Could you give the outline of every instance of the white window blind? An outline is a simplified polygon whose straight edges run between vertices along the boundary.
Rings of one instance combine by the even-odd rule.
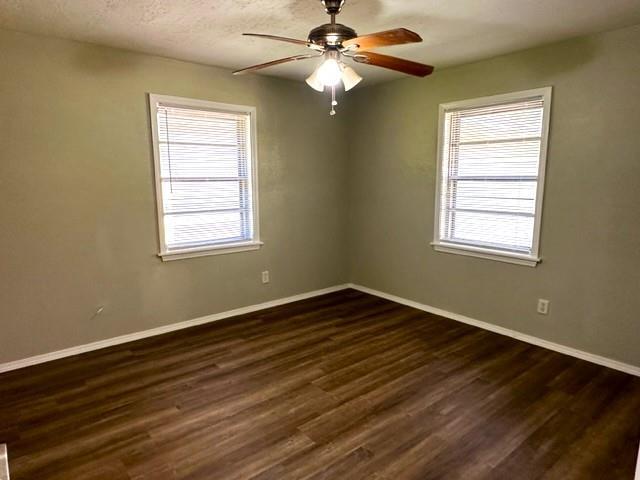
[[[200,101],[151,95],[156,161],[156,178],[158,190],[158,205],[161,234],[161,256],[179,252],[199,251],[250,244],[256,240],[254,198],[252,127],[252,109]]]
[[[451,247],[467,247],[500,255],[537,259],[537,252],[547,126],[550,89],[538,90],[445,105],[441,109],[440,180],[435,245],[445,244]]]

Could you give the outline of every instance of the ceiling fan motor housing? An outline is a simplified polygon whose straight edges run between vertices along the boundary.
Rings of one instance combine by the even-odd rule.
[[[327,24],[315,28],[309,33],[308,40],[309,41],[315,44],[323,46],[338,46],[345,41],[357,37],[357,33],[351,28],[342,24],[332,23]]]

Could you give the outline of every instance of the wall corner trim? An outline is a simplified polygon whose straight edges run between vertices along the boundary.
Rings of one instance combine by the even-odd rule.
[[[321,289],[295,295],[248,306],[213,314],[163,326],[81,345],[0,364],[0,373],[11,371],[59,359],[142,339],[213,322],[220,320],[298,301],[342,290],[349,288],[347,284],[343,284]]]
[[[348,287],[356,290],[430,313],[506,336],[547,349],[593,363],[640,377],[640,366],[636,366],[598,355],[556,343],[486,322],[407,299],[363,286],[349,282]]]

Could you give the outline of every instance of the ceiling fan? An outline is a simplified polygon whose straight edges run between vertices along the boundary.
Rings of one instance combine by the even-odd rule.
[[[284,58],[252,66],[232,72],[236,75],[253,72],[264,68],[295,61],[319,57],[324,57],[323,63],[306,79],[306,83],[314,89],[321,92],[327,87],[331,88],[332,100],[331,115],[335,115],[335,107],[337,103],[335,95],[336,87],[342,82],[346,92],[356,86],[362,79],[353,69],[342,62],[341,57],[348,57],[356,62],[385,68],[420,77],[425,77],[433,72],[434,67],[405,59],[366,51],[372,48],[421,42],[422,38],[417,34],[404,28],[400,28],[366,35],[358,36],[354,29],[342,24],[336,23],[336,17],[344,6],[345,0],[320,0],[332,20],[311,30],[306,41],[266,34],[244,33],[244,35],[291,43],[310,48],[314,52]]]

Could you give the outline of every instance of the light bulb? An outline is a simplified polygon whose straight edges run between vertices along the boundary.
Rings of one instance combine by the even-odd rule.
[[[348,91],[357,85],[362,79],[352,68],[347,66],[343,64],[342,67],[342,80],[344,85],[345,91]]]
[[[328,86],[335,86],[339,83],[342,78],[342,72],[338,61],[332,58],[328,58],[318,69],[316,73],[317,73],[318,79],[323,85]]]

